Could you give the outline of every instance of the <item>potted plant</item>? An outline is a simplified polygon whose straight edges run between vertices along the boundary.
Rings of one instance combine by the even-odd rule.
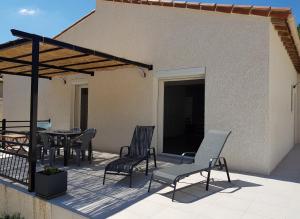
[[[45,199],[50,199],[64,194],[67,190],[67,171],[61,170],[55,167],[53,167],[45,166],[43,171],[37,172],[35,178],[35,189],[36,195]]]

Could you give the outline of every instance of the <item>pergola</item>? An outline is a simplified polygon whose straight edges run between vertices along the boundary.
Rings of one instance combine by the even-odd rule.
[[[54,77],[63,77],[67,75],[78,74],[84,74],[94,76],[94,72],[98,70],[102,70],[120,68],[130,66],[134,66],[150,70],[152,70],[152,65],[142,63],[119,57],[60,41],[34,34],[24,32],[12,29],[11,31],[12,35],[19,37],[19,39],[0,45],[0,74],[23,76],[31,78],[30,116],[29,154],[28,152],[29,162],[29,182],[28,191],[34,191],[35,186],[34,184],[35,180],[36,164],[37,124],[38,98],[38,84],[39,78],[47,79],[51,79]]]

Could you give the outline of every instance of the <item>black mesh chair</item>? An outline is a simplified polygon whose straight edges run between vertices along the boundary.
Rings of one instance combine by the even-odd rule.
[[[130,177],[130,181],[129,186],[132,187],[132,177],[133,169],[139,164],[143,161],[146,161],[146,167],[145,174],[148,175],[148,171],[149,159],[153,154],[155,167],[156,167],[156,159],[155,148],[150,147],[155,126],[137,126],[135,129],[132,140],[130,146],[124,146],[120,148],[120,158],[109,163],[105,168],[104,176],[103,181],[103,185],[105,184],[105,180],[106,174],[117,175],[124,175]],[[123,156],[123,150],[127,147],[127,153]]]
[[[55,161],[55,152],[56,148],[54,144],[54,140],[53,137],[45,133],[39,133],[39,139],[40,143],[37,147],[40,149],[41,153],[41,161],[43,165],[44,163],[45,153],[46,155],[49,151],[49,165],[52,166]]]
[[[71,139],[70,147],[76,152],[76,157],[77,165],[80,166],[80,155],[82,155],[82,159],[84,159],[85,158],[85,154],[89,147],[93,138],[95,137],[97,131],[93,128],[91,128],[86,130],[81,134],[81,135],[73,139]]]

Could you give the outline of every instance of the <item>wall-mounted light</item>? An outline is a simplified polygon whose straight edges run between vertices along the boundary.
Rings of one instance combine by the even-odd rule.
[[[145,70],[143,68],[139,68],[139,69],[141,72],[143,78],[146,78],[147,75]]]

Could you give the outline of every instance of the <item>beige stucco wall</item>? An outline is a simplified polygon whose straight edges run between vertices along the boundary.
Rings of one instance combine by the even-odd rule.
[[[46,119],[51,118],[52,125],[56,128],[61,129],[70,127],[70,115],[71,93],[70,85],[65,85],[62,80],[58,80],[56,79],[51,81],[46,79],[39,79],[39,96],[38,101],[39,105],[38,112],[38,119]],[[5,82],[4,85],[4,99],[3,97],[4,110],[3,117],[9,120],[29,120],[30,112],[30,78],[6,75],[4,77]]]
[[[25,189],[12,185],[7,185],[7,183],[1,181],[0,186],[0,215],[7,214],[11,215],[13,214],[20,213],[21,217],[25,219],[58,219],[62,218],[67,219],[84,219],[87,218],[83,216],[64,208],[60,207],[56,205],[52,202],[48,202],[37,197],[32,194],[25,191]]]
[[[157,124],[159,118],[158,113],[158,79],[153,75],[157,71],[164,69],[171,69],[201,67],[206,67],[205,129],[232,129],[232,134],[222,154],[227,157],[231,169],[260,173],[270,173],[270,126],[269,109],[273,102],[269,98],[269,59],[270,23],[269,19],[263,17],[228,14],[173,8],[117,3],[98,0],[96,12],[91,16],[63,34],[59,39],[104,52],[134,60],[154,65],[154,72],[147,73],[147,77],[143,78],[139,68],[125,68],[121,70],[97,72],[95,77],[88,78],[89,96],[89,126],[97,128],[98,132],[94,145],[97,150],[117,152],[121,146],[130,142],[133,128],[136,124]],[[54,106],[39,111],[46,112],[55,121],[59,121],[66,127],[73,123],[70,119],[72,108],[69,98],[72,99],[72,82],[70,78],[66,86],[59,81],[46,82],[45,89],[40,97],[45,104],[51,102]],[[16,101],[22,97],[23,93],[13,94],[6,92],[13,89],[5,86],[7,102],[15,102],[5,106],[5,114],[16,106]],[[52,100],[50,94],[53,90],[59,94]],[[14,109],[10,115],[18,115],[19,109]],[[157,133],[152,141],[157,145]],[[274,153],[274,162],[280,156]],[[20,82],[10,81],[10,86]],[[47,93],[51,101],[44,99]]]
[[[296,121],[295,128],[295,142],[297,146],[300,146],[300,91],[299,84],[297,84],[295,94],[296,92],[296,112],[297,112],[295,116],[296,117],[295,120]],[[300,76],[298,73],[297,78],[297,83],[300,81]]]
[[[134,129],[137,124],[142,125],[155,125],[155,121],[153,119],[153,101],[152,97],[153,89],[153,78],[151,74],[148,74],[146,78],[143,78],[140,70],[135,68],[125,68],[120,70],[98,72],[95,77],[91,77],[88,84],[89,88],[89,116],[88,123],[89,127],[95,127],[98,131],[94,143],[95,147],[99,150],[111,152],[118,152],[121,146],[130,144],[131,139]]]
[[[222,129],[231,129],[233,133],[224,150],[224,155],[228,157],[230,168],[255,172],[266,173],[268,168],[264,150],[267,150],[266,145],[267,94],[268,64],[268,41],[269,21],[265,18],[251,16],[219,14],[212,12],[201,12],[197,11],[108,2],[98,0],[97,4],[96,13],[61,36],[60,39],[105,52],[154,65],[154,70],[199,67],[206,67],[206,99],[205,116],[206,130],[211,128]],[[141,117],[146,122],[157,121],[157,82],[153,81],[153,88],[148,82],[148,78],[144,79],[133,71],[129,70],[122,73],[103,73],[103,78],[97,75],[95,81],[90,80],[90,95],[91,109],[90,113],[98,111],[96,115],[90,115],[89,124],[94,124],[100,128],[95,145],[101,150],[117,151],[121,145],[126,144],[130,141],[134,121],[139,121]],[[142,98],[137,94],[137,102],[130,106],[124,100],[131,98],[134,88],[124,89],[124,84],[128,83],[130,87],[140,86],[141,82],[151,89],[143,90]],[[146,111],[137,113],[143,106],[150,106]],[[114,122],[125,114],[127,119]],[[111,133],[111,131],[120,130],[122,126],[122,132]],[[123,88],[119,91],[119,86]],[[97,90],[97,94],[92,93]],[[105,124],[110,124],[108,128]]]
[[[270,145],[269,151],[270,155],[269,159],[270,165],[270,171],[276,166],[287,153],[291,150],[295,143],[295,111],[297,110],[296,91],[294,88],[292,92],[292,85],[296,84],[297,80],[297,73],[279,37],[277,32],[270,23],[270,56],[269,63],[270,67],[269,74],[269,91],[270,95],[269,104],[269,116],[270,138]],[[293,104],[291,99],[291,98],[293,98]]]

